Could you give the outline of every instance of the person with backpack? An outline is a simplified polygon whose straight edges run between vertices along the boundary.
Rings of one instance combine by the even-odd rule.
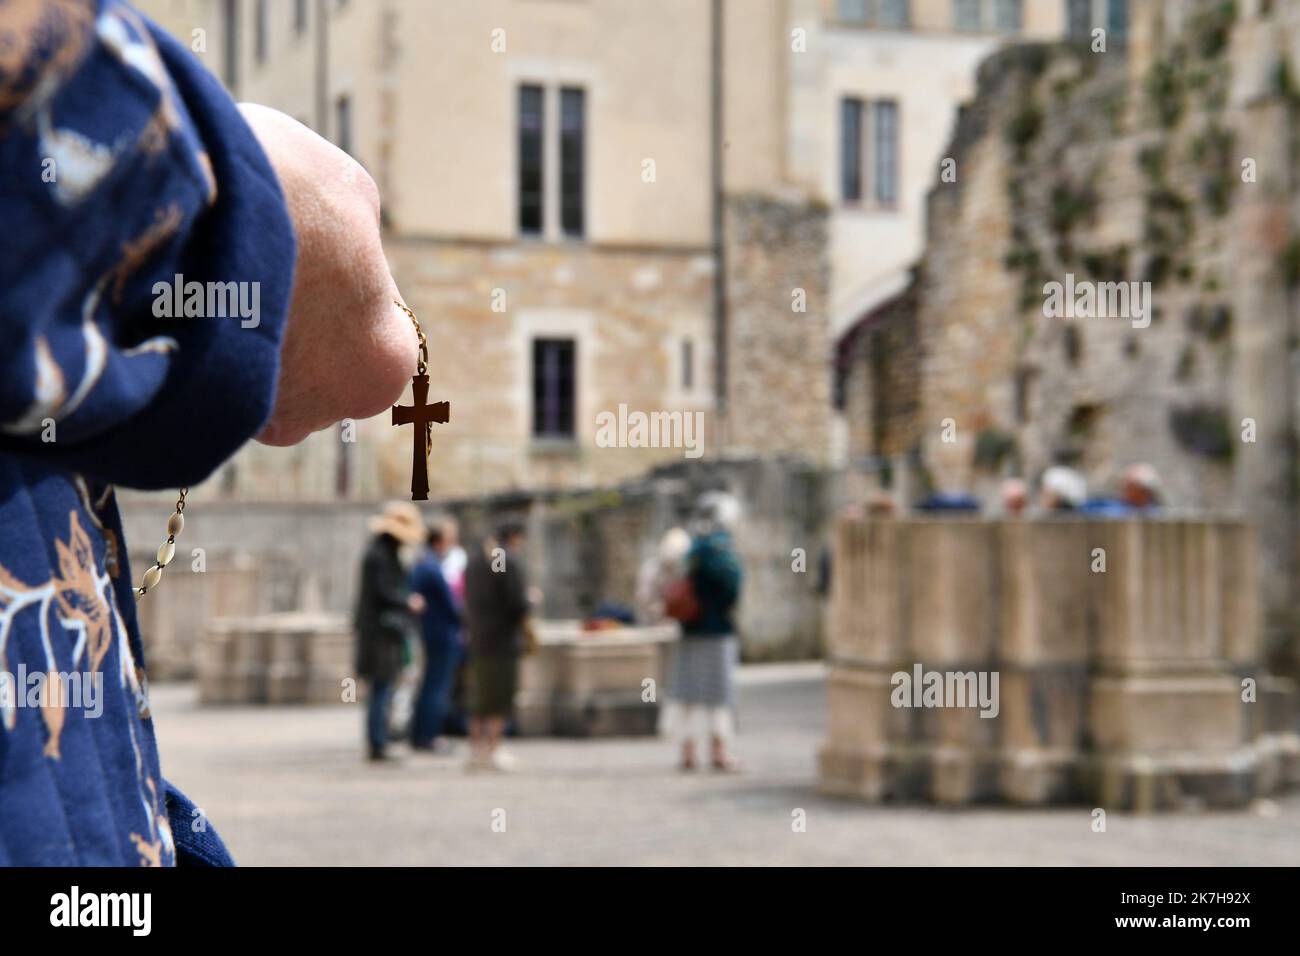
[[[738,500],[723,492],[708,492],[697,503],[696,533],[685,561],[685,577],[667,592],[666,611],[682,623],[682,638],[673,649],[668,678],[668,692],[671,702],[667,722],[680,738],[681,770],[694,770],[697,765],[697,733],[702,725],[709,739],[711,767],[722,772],[741,769],[730,753],[733,731],[734,675],[740,652],[733,614],[741,592],[743,574],[731,537],[740,513]]]

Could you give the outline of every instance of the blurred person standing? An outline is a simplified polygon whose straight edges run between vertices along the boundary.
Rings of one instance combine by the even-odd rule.
[[[637,590],[637,617],[640,622],[649,624],[660,623],[669,619],[665,605],[667,593],[671,585],[683,577],[685,568],[685,560],[691,546],[690,534],[683,528],[675,527],[665,532],[658,545],[657,552],[644,562],[639,570]]]
[[[427,548],[415,564],[410,577],[410,590],[420,598],[420,621],[423,656],[423,673],[412,720],[411,745],[414,750],[437,751],[440,744],[451,684],[462,656],[461,631],[461,606],[454,596],[444,569],[455,536],[446,523],[434,525],[427,534]]]
[[[465,600],[464,577],[467,564],[467,555],[459,540],[459,526],[454,518],[446,517],[439,523],[445,544],[441,565],[443,575],[459,610],[463,609]]]
[[[486,539],[468,561],[465,574],[465,622],[469,640],[471,681],[471,753],[466,769],[511,770],[514,758],[499,750],[500,740],[513,707],[518,678],[519,657],[524,649],[524,626],[532,603],[524,554],[525,528],[519,523],[502,524],[495,537]]]
[[[370,761],[387,760],[388,712],[394,685],[405,664],[407,641],[415,627],[406,573],[400,559],[400,546],[419,544],[426,535],[417,508],[408,502],[393,502],[369,523],[373,535],[362,560],[359,592],[354,621],[357,635],[357,669],[359,677],[369,682],[369,696],[366,720],[366,730]]]
[[[696,721],[703,720],[710,742],[711,765],[717,770],[734,771],[740,767],[729,752],[733,732],[734,674],[739,656],[739,640],[735,632],[733,613],[740,594],[743,574],[731,537],[740,515],[739,503],[731,494],[710,491],[701,497],[697,506],[696,536],[686,557],[685,594],[669,596],[669,611],[682,622],[683,637],[672,650],[668,689],[671,705],[666,724],[680,736],[682,770],[696,768]]]

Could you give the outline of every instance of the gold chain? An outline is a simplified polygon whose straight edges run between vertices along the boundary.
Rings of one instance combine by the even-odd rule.
[[[419,357],[417,363],[417,377],[427,374],[428,351],[427,340],[418,319],[412,310],[398,299],[393,299],[394,303],[410,317],[418,337],[419,347]],[[428,420],[425,424],[425,454],[427,459],[432,449],[432,422]]]
[[[184,519],[183,515],[188,488],[181,488],[174,512],[169,519],[167,525],[168,536],[165,542],[159,547],[154,565],[145,572],[141,586],[135,589],[137,600],[160,583],[163,570],[174,559],[176,538],[184,528]]]

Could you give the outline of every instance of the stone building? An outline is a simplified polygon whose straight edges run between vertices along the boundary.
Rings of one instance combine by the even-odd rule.
[[[1182,4],[1131,2],[1128,41],[1097,52],[1091,44],[1017,47],[992,57],[980,67],[977,97],[961,114],[949,150],[956,162],[955,182],[938,182],[930,194],[927,243],[912,296],[866,316],[860,328],[897,347],[881,329],[914,329],[902,360],[919,364],[918,394],[886,387],[877,370],[885,359],[864,335],[847,366],[844,395],[883,395],[883,406],[850,405],[856,431],[896,436],[871,449],[876,472],[909,474],[908,497],[930,489],[988,494],[1006,473],[1036,479],[1046,466],[1064,461],[1082,469],[1096,493],[1112,493],[1118,469],[1137,460],[1155,464],[1173,510],[1244,513],[1259,531],[1263,618],[1270,657],[1289,671],[1297,588],[1296,313],[1297,97],[1294,78],[1300,52],[1300,9],[1286,3],[1205,1]],[[1076,310],[1055,310],[1056,290],[1073,290]],[[1110,307],[1088,309],[1086,289]],[[892,430],[899,421],[911,432],[899,439]]]
[[[890,291],[920,251],[925,196],[949,133],[956,105],[971,93],[977,62],[1008,39],[1058,37],[1082,7],[1066,0],[670,0],[652,5],[600,0],[485,0],[473,3],[425,3],[414,0],[144,0],[142,6],[196,51],[238,98],[279,107],[351,152],[371,171],[383,192],[392,272],[434,339],[434,397],[452,400],[452,421],[435,429],[434,495],[486,493],[508,488],[581,486],[619,480],[681,455],[680,448],[604,448],[596,443],[596,415],[619,408],[703,415],[706,453],[792,455],[823,465],[842,459],[842,441],[830,402],[831,336]],[[217,478],[216,492],[268,500],[376,497],[403,491],[409,441],[383,417],[317,436],[291,451],[248,447]],[[1086,0],[1083,19],[1105,15],[1105,4]]]

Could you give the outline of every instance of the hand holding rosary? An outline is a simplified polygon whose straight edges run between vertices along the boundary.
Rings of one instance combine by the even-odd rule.
[[[392,425],[416,424],[413,440],[413,453],[412,500],[428,500],[428,459],[432,446],[432,424],[449,422],[449,401],[428,404],[429,377],[427,373],[428,348],[426,339],[417,317],[405,304],[395,298],[394,303],[410,317],[418,335],[419,349],[416,372],[412,379],[413,404],[409,406],[392,405]],[[167,522],[167,538],[157,551],[155,563],[144,573],[140,587],[134,588],[137,600],[159,584],[165,567],[174,559],[176,548],[176,539],[183,529],[185,501],[189,488],[181,488],[174,512]]]

